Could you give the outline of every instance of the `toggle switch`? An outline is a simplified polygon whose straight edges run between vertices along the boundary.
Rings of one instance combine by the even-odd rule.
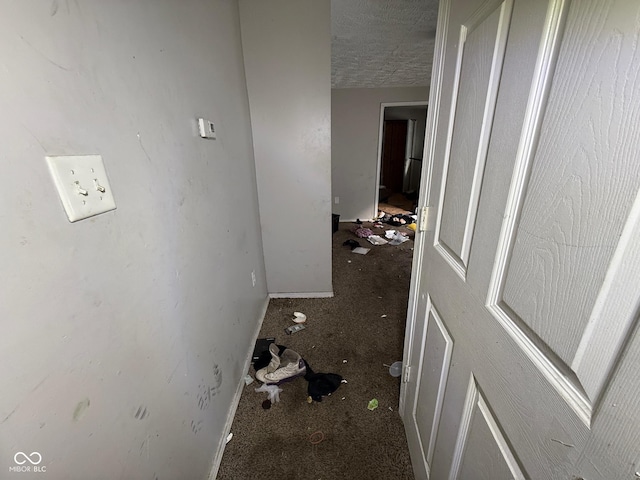
[[[97,179],[94,179],[95,190],[101,193],[105,193],[106,191],[106,189],[102,186],[99,183]]]
[[[84,196],[88,196],[88,191],[82,188],[81,187],[78,180],[75,183],[77,187],[77,193]]]

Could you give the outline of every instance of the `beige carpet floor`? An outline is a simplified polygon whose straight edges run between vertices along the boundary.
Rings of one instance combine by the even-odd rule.
[[[348,381],[321,402],[307,403],[307,383],[302,377],[283,385],[279,403],[266,410],[261,407],[267,394],[254,392],[258,382],[245,386],[232,427],[233,438],[227,445],[218,474],[218,480],[334,480],[338,479],[401,480],[414,478],[409,457],[403,423],[398,413],[400,378],[391,377],[387,366],[402,358],[404,333],[413,248],[413,232],[403,226],[400,230],[411,235],[411,240],[397,246],[374,246],[351,233],[357,225],[344,223],[333,236],[333,282],[335,297],[324,299],[272,299],[259,337],[276,337],[276,343],[289,347],[302,355],[315,372],[336,373]],[[307,314],[306,329],[289,336],[284,333],[284,328],[291,325],[294,310]],[[348,239],[355,239],[364,247],[372,249],[365,255],[355,254],[341,244]],[[323,441],[312,445],[310,435],[322,431]],[[372,411],[367,408],[369,400],[378,399],[378,407]],[[384,229],[396,229],[386,225]]]

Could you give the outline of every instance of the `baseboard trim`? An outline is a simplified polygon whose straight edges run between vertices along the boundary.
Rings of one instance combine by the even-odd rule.
[[[343,220],[341,219],[339,223],[356,223],[357,220],[359,220],[363,222],[373,222],[373,219],[365,218],[362,218],[358,219],[347,219]]]
[[[334,297],[334,292],[333,291],[329,292],[305,292],[299,293],[301,292],[291,293],[270,293],[268,298],[329,298]]]
[[[232,425],[245,384],[243,375],[239,380],[225,424],[215,455],[213,459],[208,479],[215,480],[219,469],[227,441],[226,440],[230,432]],[[269,298],[265,298],[264,303],[259,320],[247,353],[243,372],[248,372],[251,362],[255,343],[259,335],[267,310],[269,303]]]

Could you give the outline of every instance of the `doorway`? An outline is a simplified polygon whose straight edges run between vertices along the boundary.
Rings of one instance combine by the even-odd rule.
[[[377,181],[374,215],[378,215],[380,208],[380,204],[390,204],[413,212],[418,199],[426,125],[427,102],[396,102],[396,103],[381,103],[380,118],[377,173],[376,177]]]

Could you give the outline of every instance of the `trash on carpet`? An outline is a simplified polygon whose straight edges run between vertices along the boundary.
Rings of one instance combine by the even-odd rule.
[[[391,245],[399,245],[409,240],[409,237],[405,235],[400,232],[396,232],[396,233],[393,237],[389,243]]]
[[[402,367],[403,365],[401,361],[397,361],[395,362],[389,366],[389,372],[392,377],[400,377],[402,373]]]
[[[263,384],[261,387],[255,389],[256,392],[266,392],[269,396],[268,400],[272,403],[275,403],[280,401],[279,393],[283,391],[278,385]]]
[[[368,402],[368,407],[367,405],[368,410],[372,411],[376,409],[378,406],[378,400],[374,398]]]
[[[371,249],[361,247],[357,247],[352,250],[352,253],[360,254],[362,255],[366,255],[370,250]]]
[[[366,238],[371,244],[376,245],[384,245],[390,242],[377,235],[372,235]]]
[[[416,222],[417,218],[417,215],[413,215],[401,214],[391,215],[384,212],[380,210],[378,215],[377,222],[386,223],[395,226],[407,226]]]
[[[269,345],[275,341],[275,338],[260,338],[256,340],[256,341],[252,357],[252,362],[258,360],[263,353],[268,352]]]
[[[227,437],[225,443],[228,444],[229,442],[233,437],[233,433],[230,432]]]
[[[286,334],[290,335],[306,328],[305,325],[301,324],[295,324],[297,325],[293,325],[286,328],[285,331]]]
[[[247,386],[254,382],[254,380],[251,375],[247,374],[244,378],[245,385],[247,385]]]
[[[362,227],[355,230],[355,235],[361,238],[366,238],[373,235],[373,231],[368,228],[367,228]]]
[[[312,433],[309,438],[309,440],[312,445],[316,445],[320,443],[324,440],[324,434],[321,430],[316,432]]]
[[[306,322],[307,318],[307,317],[304,313],[300,312],[294,312],[293,315],[294,315],[293,322],[298,324]]]
[[[271,403],[279,401],[279,393],[283,390],[277,386],[303,375],[308,384],[307,390],[309,403],[322,401],[322,396],[331,395],[341,384],[343,379],[340,375],[332,373],[315,373],[304,359],[296,352],[284,346],[273,343],[269,346],[267,353],[269,359],[261,357],[259,362],[254,362],[254,367],[259,364],[262,368],[256,371],[256,379],[264,383],[262,387],[255,389],[256,393],[263,391],[269,393],[269,399],[263,402],[263,408],[267,409],[271,407]],[[303,325],[298,324],[289,328],[304,327]]]
[[[394,226],[399,226],[408,225],[414,223],[415,223],[415,216],[405,215],[394,215],[387,220],[387,223]]]
[[[349,239],[342,243],[343,246],[349,246],[351,249],[352,250],[361,246],[359,242],[355,240],[351,239]]]
[[[338,389],[342,382],[342,378],[340,375],[331,373],[315,373],[305,360],[306,371],[305,378],[309,383],[307,392],[309,397],[311,397],[313,401],[321,402],[323,396],[329,395]]]

